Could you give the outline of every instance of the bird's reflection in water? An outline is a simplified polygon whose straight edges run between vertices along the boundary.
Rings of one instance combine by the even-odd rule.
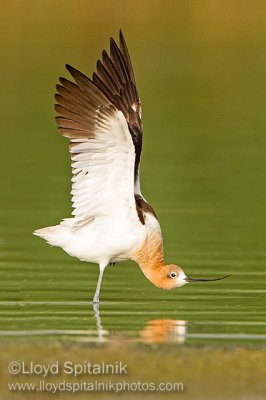
[[[177,343],[181,344],[185,342],[186,337],[187,325],[186,327],[187,322],[184,320],[162,319],[157,319],[155,320],[150,320],[146,326],[140,331],[139,340],[143,343],[149,344],[162,343]],[[94,315],[96,322],[96,328],[97,340],[98,344],[104,343],[113,338],[109,336],[109,332],[103,328],[101,317],[99,304],[93,304]]]
[[[185,342],[186,336],[186,332],[187,328],[186,325],[186,321],[182,320],[162,319],[158,320],[151,320],[147,325],[140,333],[141,338],[142,342],[147,343],[177,343],[181,344]]]
[[[98,343],[101,344],[107,341],[108,339],[108,334],[109,332],[103,329],[103,327],[101,319],[99,304],[97,303],[95,304],[93,304],[94,315],[96,320],[96,326],[98,339]]]

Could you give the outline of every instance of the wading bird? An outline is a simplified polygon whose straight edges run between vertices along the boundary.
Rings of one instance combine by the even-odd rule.
[[[36,230],[34,234],[43,238],[51,245],[61,247],[70,255],[85,261],[99,264],[99,276],[93,302],[98,304],[103,273],[108,264],[126,260],[133,260],[138,264],[146,277],[157,287],[168,290],[180,287],[189,282],[217,280],[225,278],[199,279],[187,277],[181,267],[173,264],[167,265],[164,261],[162,233],[155,212],[141,194],[139,177],[142,140],[141,104],[136,87],[135,79],[130,58],[123,34],[120,30],[119,47],[111,37],[110,42],[110,55],[104,50],[102,54],[102,61],[97,60],[97,70],[91,79],[69,65],[65,65],[76,83],[61,77],[57,86],[56,105],[58,128],[62,135],[70,139],[70,149],[73,175],[72,186],[73,218],[66,218],[58,225]]]

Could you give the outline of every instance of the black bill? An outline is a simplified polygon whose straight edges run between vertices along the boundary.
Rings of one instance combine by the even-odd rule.
[[[227,276],[216,278],[192,278],[186,277],[185,280],[187,282],[196,282],[211,281],[215,281],[224,279],[232,275],[227,275]]]

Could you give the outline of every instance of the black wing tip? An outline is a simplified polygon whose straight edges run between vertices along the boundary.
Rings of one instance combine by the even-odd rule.
[[[54,97],[57,102],[57,104],[61,105],[59,103],[62,98],[62,95],[60,93],[56,92],[54,95]]]
[[[121,42],[125,43],[125,40],[123,32],[121,28],[119,30],[119,34],[120,44]]]
[[[76,86],[77,88],[77,85],[75,83],[68,79],[64,77],[59,77],[59,81],[63,87],[64,87],[69,84],[72,86]]]
[[[63,77],[59,77],[59,82],[63,85],[66,80],[67,79]]]
[[[93,72],[92,77],[92,82],[95,83],[94,80],[98,78],[98,76],[96,72]]]
[[[59,92],[61,88],[62,90],[63,86],[59,84],[56,84],[56,89],[58,93],[55,94],[61,94]]]
[[[106,50],[104,49],[102,52],[102,59],[105,60],[109,59],[109,56]]]
[[[96,63],[96,65],[97,69],[102,67],[102,63],[100,59],[98,59]]]
[[[70,72],[74,70],[76,69],[69,64],[65,64],[66,69]]]
[[[75,80],[75,76],[78,74],[81,74],[80,71],[79,71],[75,68],[72,66],[68,64],[65,65],[65,66],[68,71]]]
[[[117,46],[116,42],[113,37],[110,37],[110,48],[113,49],[111,48],[115,46],[116,47]]]
[[[86,80],[90,81],[90,83],[94,84],[91,78],[86,75],[74,67],[68,64],[65,65],[66,68],[74,79],[77,82],[76,78],[79,77],[85,78]],[[70,80],[69,82],[71,82]]]
[[[79,70],[72,66],[68,64],[65,64],[65,66],[68,71],[75,80],[75,75],[80,74],[85,75],[83,74],[79,71]]]
[[[54,109],[55,111],[58,115],[55,116],[55,120],[58,116],[60,116],[62,112],[64,109],[64,107],[57,103],[54,104]]]

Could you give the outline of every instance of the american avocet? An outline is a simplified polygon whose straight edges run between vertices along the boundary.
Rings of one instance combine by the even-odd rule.
[[[168,290],[180,287],[189,282],[224,279],[223,278],[199,279],[187,277],[181,267],[173,264],[168,265],[164,262],[162,234],[155,212],[141,194],[139,174],[142,143],[141,103],[137,92],[134,74],[130,58],[123,34],[120,30],[119,47],[111,37],[110,42],[110,55],[104,50],[102,54],[102,61],[97,60],[97,72],[93,73],[92,80],[70,65],[66,65],[76,84],[62,77],[57,89],[55,109],[59,115],[56,119],[61,133],[70,140],[70,150],[73,170],[72,185],[73,218],[66,218],[58,225],[36,230],[34,234],[43,238],[51,245],[61,247],[70,255],[85,261],[99,264],[99,276],[93,302],[98,303],[103,273],[108,264],[126,260],[132,260],[138,263],[145,276],[157,287]]]

